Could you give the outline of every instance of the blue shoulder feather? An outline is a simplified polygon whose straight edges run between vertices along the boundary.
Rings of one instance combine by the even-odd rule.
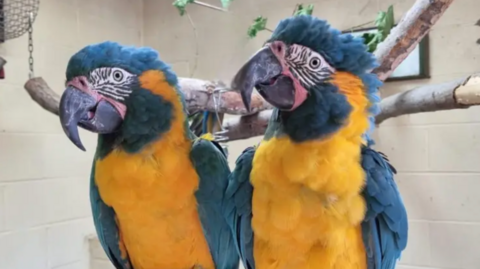
[[[366,185],[363,191],[363,195],[367,204],[367,212],[362,227],[363,238],[367,256],[368,269],[394,269],[397,261],[407,244],[408,234],[408,220],[406,210],[392,174],[396,173],[394,168],[388,161],[387,157],[383,154],[376,151],[365,145],[362,149],[362,165],[366,173]]]
[[[237,269],[239,264],[239,258],[231,232],[222,212],[225,191],[227,187],[230,171],[225,154],[217,143],[200,138],[195,141],[191,150],[190,157],[199,177],[199,187],[195,195],[197,200],[200,219],[208,245],[217,269]]]
[[[254,269],[255,267],[253,252],[253,241],[254,237],[251,224],[252,214],[252,209],[251,204],[253,191],[253,187],[250,182],[250,173],[252,169],[252,164],[255,151],[255,147],[248,147],[239,157],[236,162],[236,166],[229,178],[228,186],[225,197],[225,206],[224,213],[230,226],[234,235],[236,246],[245,269]]]
[[[105,204],[100,196],[99,192],[94,179],[96,158],[95,159],[92,167],[90,183],[90,194],[91,206],[95,228],[100,242],[106,254],[116,269],[131,269],[132,266],[127,256],[124,260],[122,257],[119,245],[119,240],[120,240],[118,227],[115,219],[116,217],[114,210]]]

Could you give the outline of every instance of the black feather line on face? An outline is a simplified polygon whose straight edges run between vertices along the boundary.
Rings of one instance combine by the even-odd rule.
[[[134,88],[138,87],[138,81],[137,76],[130,73],[120,68],[102,67],[104,68],[98,68],[89,73],[88,79],[89,81],[95,91],[104,96],[112,99],[120,103],[125,104],[126,100],[131,94]]]
[[[297,45],[291,45],[287,47],[285,61],[292,75],[302,86],[308,90],[318,85],[325,84],[331,78],[334,69],[330,67],[328,63],[321,54],[313,51],[309,48]],[[311,63],[312,59],[313,59],[319,62],[313,67]],[[319,66],[321,70],[318,70]]]

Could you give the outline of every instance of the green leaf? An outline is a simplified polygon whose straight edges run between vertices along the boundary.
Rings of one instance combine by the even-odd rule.
[[[377,26],[377,29],[380,34],[380,42],[382,42],[390,33],[390,32],[394,25],[394,14],[393,7],[391,4],[386,12],[382,12],[384,11],[379,12],[375,21],[375,25]]]
[[[370,33],[366,33],[362,34],[362,38],[364,39],[364,44],[367,45],[368,49],[369,52],[373,52],[376,49],[377,43],[376,44],[377,38],[377,32],[368,32]]]
[[[227,9],[233,0],[221,0],[222,6],[223,8]]]
[[[303,4],[299,4],[298,3],[297,8],[294,13],[294,16],[305,15],[312,15],[314,9],[314,5],[312,4],[311,4],[306,7],[303,6]]]
[[[183,16],[185,13],[185,7],[189,4],[194,3],[194,0],[176,0],[173,2],[173,6],[175,6],[178,10],[181,16]]]
[[[266,29],[267,20],[268,19],[262,16],[258,16],[260,17],[257,17],[249,28],[248,27],[247,33],[250,38],[252,38],[256,36],[258,32]]]
[[[367,33],[363,33],[362,36],[363,40],[364,38],[364,43],[367,44],[371,42],[373,39],[374,41],[375,35],[375,33],[371,33],[369,32]]]

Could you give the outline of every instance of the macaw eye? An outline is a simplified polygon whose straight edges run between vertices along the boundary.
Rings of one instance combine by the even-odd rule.
[[[133,91],[133,87],[137,81],[136,76],[121,68],[113,67],[101,67],[92,71],[89,76],[89,81],[91,84],[93,89],[103,96],[113,99],[120,102],[124,101]]]
[[[317,69],[320,65],[321,61],[320,58],[316,57],[312,57],[309,62],[310,67],[313,69]]]
[[[123,77],[124,77],[123,73],[119,70],[115,70],[113,73],[113,75],[112,75],[114,80],[118,82],[122,81]]]

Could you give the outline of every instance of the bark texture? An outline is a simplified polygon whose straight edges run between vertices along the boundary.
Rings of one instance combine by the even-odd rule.
[[[50,88],[44,79],[40,77],[35,77],[30,79],[25,83],[24,88],[29,94],[32,99],[43,108],[52,113],[59,116],[59,108],[60,96]]]
[[[397,25],[383,42],[379,45],[374,53],[380,64],[374,71],[382,81],[386,80],[391,74],[407,57],[430,30],[432,26],[436,23],[453,1],[454,0],[417,0],[409,11],[405,14]]]
[[[422,86],[405,92],[400,93],[384,98],[380,104],[381,113],[376,118],[377,125],[387,119],[407,114],[411,114],[425,112],[432,112],[441,110],[445,110],[467,108],[471,106],[480,104],[480,74],[475,74],[470,76],[441,84],[429,85]]]

